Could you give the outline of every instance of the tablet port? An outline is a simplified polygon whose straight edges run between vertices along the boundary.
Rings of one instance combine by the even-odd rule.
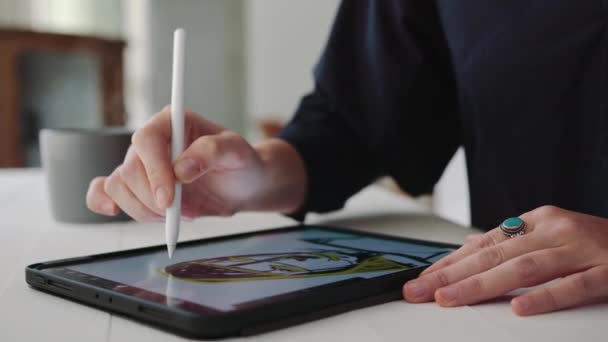
[[[66,291],[72,291],[72,287],[68,285],[61,283],[50,279],[49,278],[47,282],[48,286],[60,289]]]

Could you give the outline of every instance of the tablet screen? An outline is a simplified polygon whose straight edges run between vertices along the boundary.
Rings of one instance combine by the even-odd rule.
[[[160,249],[140,254],[104,259],[58,268],[49,268],[44,271],[59,274],[124,293],[171,305],[225,312],[231,311],[288,293],[356,278],[371,278],[428,265],[443,257],[454,249],[355,232],[315,227],[299,230],[277,231],[179,246],[172,259],[168,259],[166,250]]]

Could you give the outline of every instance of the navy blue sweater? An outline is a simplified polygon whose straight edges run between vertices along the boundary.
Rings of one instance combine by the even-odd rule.
[[[530,0],[347,0],[342,3],[326,46],[314,73],[315,90],[303,98],[296,114],[280,135],[297,149],[305,162],[309,179],[308,195],[303,211],[322,212],[339,209],[349,197],[382,175],[391,175],[406,192],[416,195],[430,193],[458,146],[464,146],[467,162],[473,225],[485,229],[493,228],[505,218],[548,204],[608,218],[608,1]]]

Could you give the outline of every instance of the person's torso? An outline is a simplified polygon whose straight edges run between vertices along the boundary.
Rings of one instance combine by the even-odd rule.
[[[438,0],[438,7],[450,50],[457,88],[470,181],[473,224],[485,228],[498,224],[496,212],[506,216],[515,215],[545,204],[550,204],[602,216],[608,216],[608,1],[539,0],[499,0],[488,2],[473,0]]]

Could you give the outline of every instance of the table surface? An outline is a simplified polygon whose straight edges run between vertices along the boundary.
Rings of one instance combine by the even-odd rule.
[[[131,320],[30,289],[24,281],[24,266],[36,262],[127,249],[164,243],[163,225],[131,223],[87,225],[65,224],[54,222],[50,214],[43,173],[38,169],[0,171],[0,240],[3,244],[0,254],[0,341],[122,341],[145,340],[149,342],[187,340],[180,337]],[[508,298],[482,304],[457,308],[442,308],[433,303],[409,304],[399,301],[357,310],[312,322],[256,336],[235,338],[228,340],[259,341],[390,341],[407,338],[425,341],[478,340],[505,341],[569,341],[582,338],[586,341],[606,341],[605,325],[608,321],[608,303],[526,318],[518,317],[511,312]],[[455,243],[460,243],[472,229],[457,226],[432,216],[413,201],[377,187],[370,187],[352,198],[347,204],[346,209],[334,214],[312,216],[310,222],[328,222],[335,225],[396,235]],[[230,218],[202,218],[183,226],[180,241],[293,224],[291,220],[280,215],[264,213],[242,213]]]

